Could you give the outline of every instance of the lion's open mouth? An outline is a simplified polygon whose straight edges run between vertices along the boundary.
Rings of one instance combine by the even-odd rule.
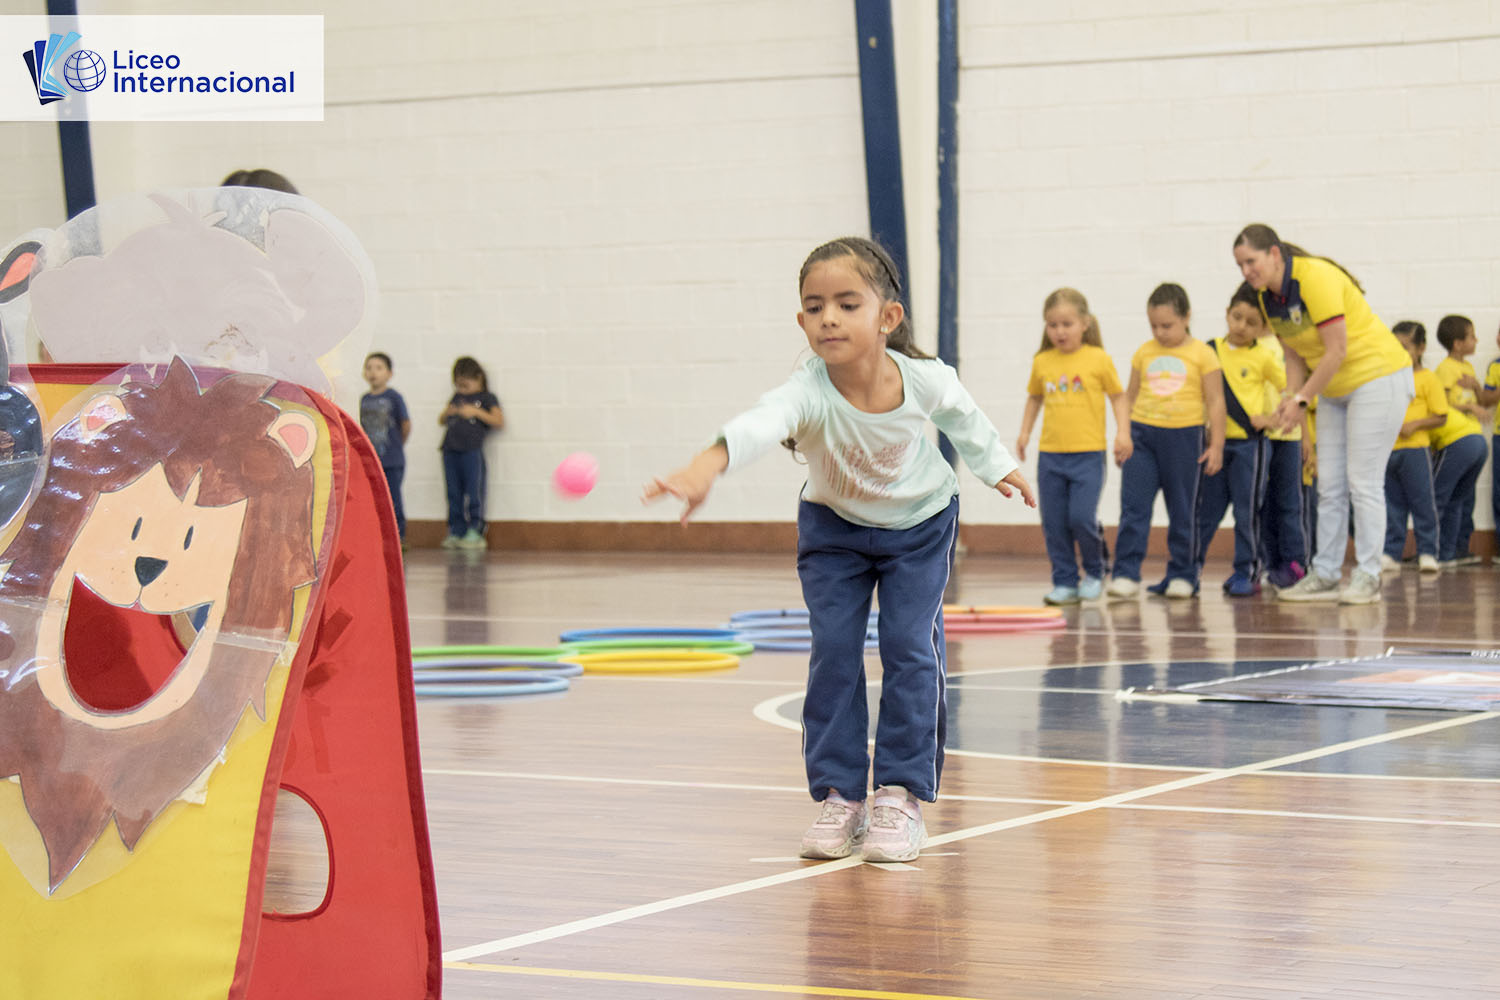
[[[63,631],[63,658],[66,678],[75,697],[86,707],[99,712],[121,712],[135,710],[164,688],[182,663],[186,653],[170,615],[159,615],[141,610],[137,604],[125,608],[107,602],[75,576]],[[207,605],[187,610],[187,616],[200,627]]]

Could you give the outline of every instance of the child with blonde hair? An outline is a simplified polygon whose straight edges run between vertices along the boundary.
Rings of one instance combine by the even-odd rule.
[[[1044,417],[1037,461],[1037,482],[1045,544],[1052,567],[1052,590],[1043,598],[1047,604],[1062,605],[1100,598],[1105,574],[1105,548],[1097,511],[1105,476],[1106,406],[1114,411],[1116,427],[1112,453],[1118,466],[1131,456],[1129,411],[1113,360],[1102,347],[1099,323],[1081,292],[1065,287],[1053,291],[1044,301],[1042,343],[1033,360],[1016,456],[1023,460],[1038,413]]]

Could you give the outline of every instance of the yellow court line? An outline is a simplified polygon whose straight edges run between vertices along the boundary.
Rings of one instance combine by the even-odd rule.
[[[624,973],[618,973],[463,962],[445,962],[443,968],[549,977],[690,987],[702,987],[742,991],[850,998],[854,1000],[984,1000],[979,998],[877,990],[850,989],[788,984],[758,983]]]

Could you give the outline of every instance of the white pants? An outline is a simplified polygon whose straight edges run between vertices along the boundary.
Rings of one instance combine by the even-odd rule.
[[[1316,414],[1317,489],[1318,497],[1317,545],[1312,567],[1323,579],[1341,580],[1352,500],[1356,568],[1378,579],[1386,525],[1384,482],[1387,461],[1414,393],[1413,370],[1409,368],[1369,381],[1342,397],[1319,396]]]

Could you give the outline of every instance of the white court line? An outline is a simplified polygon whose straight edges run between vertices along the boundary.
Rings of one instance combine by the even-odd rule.
[[[1176,812],[1300,819],[1342,821],[1384,824],[1500,829],[1500,822],[1428,819],[1410,817],[1376,816],[1365,814],[1319,813],[1295,811],[1246,809],[1226,807],[1199,807],[1136,803],[1128,803],[1113,808],[1125,810]]]
[[[1500,717],[1500,711],[1467,715],[1344,742],[1304,752],[1174,780],[1081,803],[948,833],[927,840],[932,847],[1129,803],[1137,800],[1245,774],[1250,774],[1368,746]],[[807,866],[774,875],[687,894],[449,951],[443,954],[444,962],[463,961],[577,934],[672,910],[849,869],[864,864],[861,858],[854,857]]]
[[[1112,807],[1155,795],[1186,789],[1227,778],[1267,771],[1293,764],[1346,752],[1351,750],[1500,717],[1500,712],[1487,712],[1458,717],[1348,741],[1333,745],[1231,768],[1217,770],[1120,793],[1074,806],[1067,806],[1013,820],[1002,821],[938,836],[927,840],[933,846],[1098,809]]]
[[[1165,765],[1019,755],[950,748],[945,748],[945,756],[969,757],[1030,763],[1052,763],[1091,767],[1112,767],[1137,770],[1183,772],[1207,772],[1215,769],[1195,766],[1171,766]],[[753,709],[753,714],[758,720],[801,734],[800,724],[779,714],[780,706],[803,696],[805,691],[799,690],[761,701]]]
[[[423,775],[474,777],[553,782],[566,782],[723,791],[762,792],[807,796],[807,790],[804,786],[625,778],[533,772],[496,771],[432,768],[424,768]],[[1278,810],[1264,810],[1224,807],[1125,803],[1110,808],[1135,810],[1313,819],[1359,822],[1490,828],[1500,829],[1500,822],[1471,821]],[[1024,797],[953,794],[944,792],[941,800],[997,804],[1061,807],[1084,804],[1079,800],[1048,799]],[[752,858],[755,862],[800,861],[794,857]],[[1267,776],[1309,776],[1303,772],[1276,771],[1266,772]],[[1360,777],[1356,775],[1333,775],[1318,773],[1310,776]],[[1500,779],[1451,779],[1496,782]],[[1450,779],[1412,779],[1425,781]]]
[[[659,779],[624,778],[532,772],[495,771],[460,769],[423,768],[423,775],[498,778],[503,779],[606,784],[653,787],[666,787],[711,790],[776,792],[806,796],[809,792],[805,785],[768,785],[741,783],[686,781]],[[1056,806],[1073,804],[1074,800],[1069,800],[953,794],[943,793],[943,800],[1012,804]]]

